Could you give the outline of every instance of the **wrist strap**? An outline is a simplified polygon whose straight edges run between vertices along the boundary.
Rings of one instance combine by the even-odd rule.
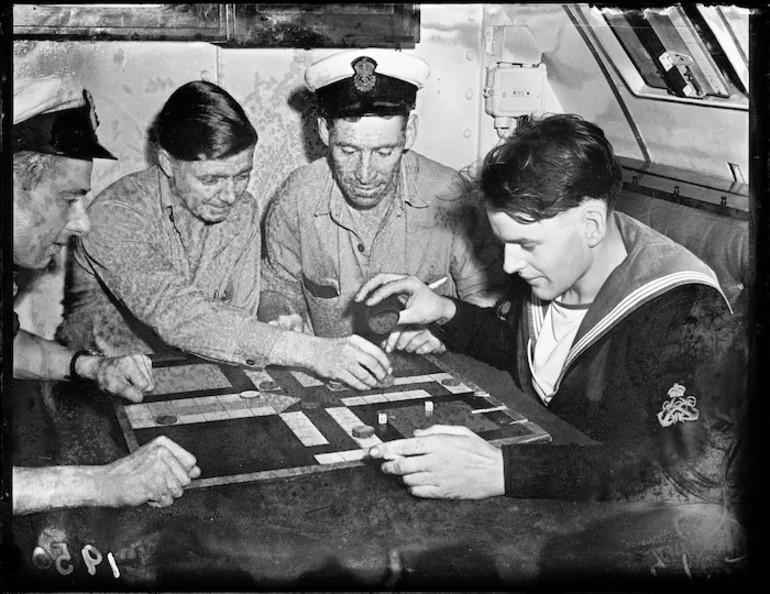
[[[82,356],[93,356],[104,357],[103,353],[94,350],[86,349],[75,352],[70,361],[69,368],[69,379],[72,381],[81,381],[86,379],[79,375],[76,370],[76,361]]]

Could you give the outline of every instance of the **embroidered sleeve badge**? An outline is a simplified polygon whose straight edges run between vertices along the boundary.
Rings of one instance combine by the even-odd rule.
[[[662,427],[668,427],[677,423],[683,423],[689,421],[693,421],[699,419],[699,412],[696,406],[697,400],[695,396],[684,396],[686,389],[683,385],[675,383],[668,392],[669,399],[664,402],[661,410],[657,415],[658,421]]]

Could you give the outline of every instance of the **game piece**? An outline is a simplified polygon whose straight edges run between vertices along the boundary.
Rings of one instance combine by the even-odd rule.
[[[425,414],[426,418],[432,416],[434,408],[434,406],[432,401],[425,401],[424,406]]]
[[[361,439],[371,438],[374,434],[374,428],[370,426],[366,425],[361,425],[359,426],[353,427],[352,432],[353,437]]]
[[[178,418],[173,415],[162,415],[155,418],[156,423],[159,425],[172,425],[178,423]]]
[[[387,425],[388,420],[387,419],[387,413],[381,412],[379,412],[377,417],[379,426],[380,425]]]
[[[263,369],[243,369],[244,374],[245,374],[256,388],[263,391],[280,390],[280,386],[268,372]]]
[[[264,391],[272,391],[279,390],[280,386],[273,380],[265,380],[260,382],[258,386],[259,390]]]
[[[391,295],[374,305],[366,307],[364,311],[364,316],[367,327],[374,335],[383,336],[388,334],[395,328],[398,323],[399,317],[399,312],[404,309],[404,305],[400,300],[397,295]]]
[[[254,390],[246,390],[241,392],[240,392],[239,396],[242,398],[246,399],[257,398],[261,396],[261,392]]]
[[[300,401],[301,408],[306,409],[314,409],[319,408],[321,403],[319,399],[310,395],[308,395],[303,397]]]
[[[375,387],[378,389],[383,389],[388,388],[394,385],[395,379],[392,374],[389,374],[383,381],[378,383],[379,384]]]
[[[441,384],[445,386],[457,386],[461,383],[458,379],[454,378],[447,378],[443,380],[442,379]]]
[[[506,410],[504,409],[508,408],[504,405],[493,407],[481,409],[475,409],[470,412],[473,414],[480,414]]]
[[[332,391],[341,391],[346,390],[348,389],[346,385],[340,382],[334,381],[335,380],[331,380],[327,382],[327,388]]]

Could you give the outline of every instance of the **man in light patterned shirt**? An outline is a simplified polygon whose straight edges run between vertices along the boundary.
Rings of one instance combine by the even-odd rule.
[[[65,304],[65,318],[58,335],[62,341],[86,348],[98,339],[117,352],[135,351],[160,353],[174,348],[216,361],[258,367],[273,364],[297,366],[363,390],[385,379],[391,365],[383,351],[359,336],[325,340],[257,321],[260,292],[260,221],[257,201],[247,190],[258,135],[240,105],[227,92],[212,83],[197,81],[180,86],[169,98],[160,113],[154,128],[158,149],[156,166],[123,177],[98,195],[89,208],[95,231],[80,242],[76,251],[71,290]]]

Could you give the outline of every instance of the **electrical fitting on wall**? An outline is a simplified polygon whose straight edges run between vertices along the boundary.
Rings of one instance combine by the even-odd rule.
[[[526,114],[542,114],[545,98],[545,83],[547,76],[546,66],[542,61],[542,52],[528,28],[522,25],[509,25],[492,27],[490,62],[487,67],[487,73],[484,91],[486,113],[494,117],[494,125],[499,137],[504,137],[514,130],[516,118]]]

